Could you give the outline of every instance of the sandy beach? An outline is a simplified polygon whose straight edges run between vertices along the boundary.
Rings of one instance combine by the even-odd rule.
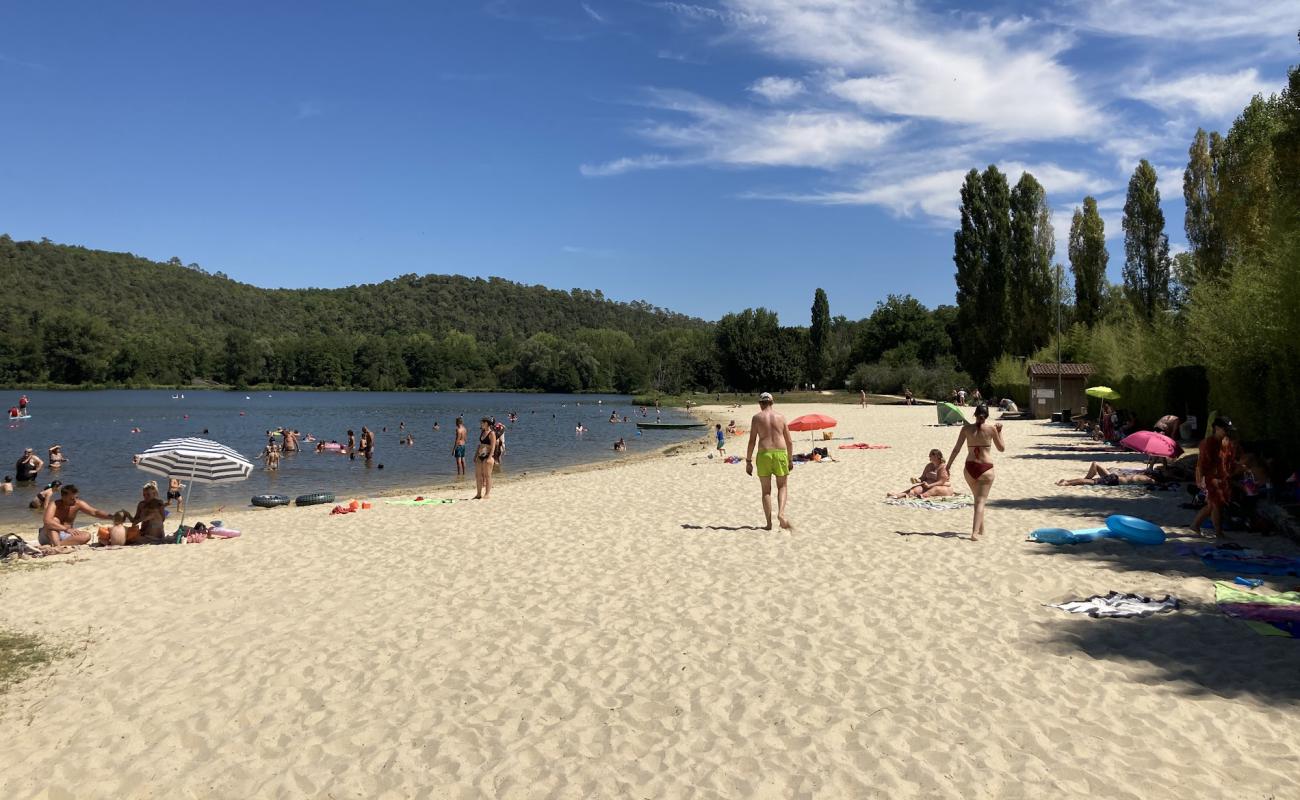
[[[221,512],[242,538],[194,545],[82,551],[48,560],[49,568],[0,573],[5,626],[39,635],[68,654],[2,695],[0,739],[8,743],[0,797],[785,798],[880,797],[971,798],[1277,798],[1297,796],[1295,728],[1300,692],[1296,642],[1259,636],[1215,611],[1213,579],[1232,579],[1167,546],[1139,549],[1117,541],[1063,549],[1024,541],[1035,527],[1097,527],[1110,512],[1144,517],[1176,533],[1191,519],[1181,492],[1054,486],[1057,478],[1081,476],[1091,461],[1134,467],[1140,457],[1088,451],[1079,436],[1041,422],[1007,421],[984,541],[968,542],[970,510],[923,510],[881,503],[885,491],[905,488],[933,446],[949,453],[957,429],[936,427],[933,407],[777,405],[789,417],[820,411],[841,420],[835,435],[890,448],[833,451],[835,462],[798,466],[791,477],[793,533],[763,531],[757,480],[690,444],[673,454],[502,484],[487,502],[470,501],[474,485],[447,494],[455,504],[404,508],[376,498],[374,509],[332,518],[327,507]],[[1175,613],[1133,620],[1090,619],[1043,605],[1111,590],[1180,597],[1185,606]],[[1241,541],[1278,553],[1296,553],[1291,543],[1242,534]],[[745,423],[754,409],[700,411]],[[744,439],[733,439],[728,452],[744,456]]]

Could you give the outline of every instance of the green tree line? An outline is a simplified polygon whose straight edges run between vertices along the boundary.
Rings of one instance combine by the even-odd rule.
[[[1294,453],[1300,451],[1300,426],[1294,424],[1296,389],[1300,384],[1300,67],[1292,67],[1281,93],[1253,97],[1225,134],[1198,130],[1190,143],[1183,183],[1188,251],[1171,257],[1154,169],[1145,159],[1136,167],[1128,186],[1123,214],[1124,260],[1121,285],[1106,282],[1105,229],[1094,198],[1086,197],[1073,216],[1069,239],[1069,261],[1074,280],[1073,303],[1062,310],[1067,330],[1035,351],[977,344],[963,363],[976,375],[990,374],[994,390],[1025,391],[1024,365],[1016,356],[1046,361],[1055,360],[1058,344],[1065,360],[1091,363],[1099,369],[1095,381],[1129,389],[1121,402],[1150,413],[1196,413],[1198,405],[1229,413],[1249,437],[1277,442]],[[961,249],[960,234],[955,256],[960,277],[971,248]],[[974,314],[970,299],[959,292],[959,313]]]

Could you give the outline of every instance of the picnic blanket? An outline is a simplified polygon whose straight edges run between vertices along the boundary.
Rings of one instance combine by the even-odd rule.
[[[1300,638],[1300,593],[1295,591],[1276,594],[1261,594],[1243,590],[1228,582],[1215,582],[1216,603],[1221,611],[1228,616],[1243,620],[1252,629],[1261,635]]]
[[[975,504],[972,495],[954,495],[946,497],[919,498],[915,497],[899,498],[888,498],[884,500],[885,504],[932,510],[951,510],[969,508]]]
[[[1127,617],[1143,617],[1176,610],[1180,605],[1177,596],[1167,595],[1158,601],[1145,596],[1112,591],[1105,595],[1095,595],[1084,600],[1072,600],[1046,606],[1056,608],[1072,613],[1085,613],[1091,617],[1098,618]]]
[[[887,445],[862,443],[853,443],[855,444],[841,445],[837,448],[843,450],[848,450],[852,449],[861,450],[890,449],[891,446]]]

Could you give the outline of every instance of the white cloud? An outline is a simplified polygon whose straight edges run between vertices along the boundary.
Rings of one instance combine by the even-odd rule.
[[[701,64],[705,63],[703,60],[683,52],[666,49],[659,49],[656,54],[656,57],[662,60],[667,60],[690,64]]]
[[[586,3],[580,3],[580,5],[583,10],[590,18],[599,23],[607,23],[607,18],[598,12]]]
[[[615,251],[607,248],[594,248],[585,246],[571,245],[566,244],[561,247],[561,251],[567,254],[574,255],[598,258],[609,258],[615,256]]]
[[[782,112],[758,111],[724,105],[685,92],[651,91],[648,98],[655,107],[690,117],[686,123],[650,122],[636,132],[651,143],[680,154],[675,157],[651,154],[580,167],[585,176],[615,175],[632,170],[694,164],[831,168],[839,165],[864,162],[871,153],[876,151],[901,127],[899,123],[871,121],[854,114],[816,109]]]
[[[1262,39],[1279,37],[1292,40],[1300,21],[1300,7],[1291,0],[1066,0],[1062,22],[1116,36],[1198,41],[1245,37]]]
[[[905,0],[728,0],[728,7],[746,21],[736,26],[774,56],[810,62],[832,71],[827,89],[867,110],[969,126],[990,137],[1039,140],[1092,134],[1105,117],[1081,92],[1072,73],[1055,59],[1069,44],[1069,38],[1020,18],[995,23],[981,18],[970,24],[961,16],[928,14]]]
[[[768,195],[761,197],[830,205],[872,205],[882,207],[898,216],[909,217],[921,215],[941,224],[951,224],[957,220],[961,185],[970,168],[955,167],[928,172],[912,170],[920,164],[912,163],[900,168],[896,166],[876,171],[861,178],[854,189],[804,194]],[[1066,168],[1050,162],[1031,164],[1009,161],[997,165],[1013,187],[1024,171],[1033,174],[1048,192],[1049,197],[1080,198],[1085,194],[1101,192],[1113,186],[1111,182],[1087,172]]]
[[[748,14],[742,11],[725,11],[703,5],[679,2],[659,2],[657,6],[672,13],[681,19],[692,22],[715,22],[729,24],[737,24],[760,23],[764,21],[761,17]]]
[[[1201,116],[1219,120],[1234,117],[1256,93],[1268,93],[1276,88],[1260,79],[1258,69],[1250,68],[1233,73],[1223,74],[1198,73],[1164,81],[1151,81],[1129,91],[1130,96],[1172,113],[1189,108]]]
[[[801,80],[796,79],[772,76],[768,76],[759,79],[748,87],[749,91],[762,97],[771,102],[781,102],[792,98],[802,93],[805,88]]]
[[[632,157],[623,157],[607,162],[596,164],[584,164],[579,167],[580,174],[590,177],[601,177],[618,175],[634,171],[655,169],[674,166],[684,166],[700,162],[681,159],[672,159],[665,156],[652,154]]]

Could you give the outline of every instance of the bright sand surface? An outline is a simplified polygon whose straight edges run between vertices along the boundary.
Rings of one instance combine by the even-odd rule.
[[[244,537],[235,541],[83,552],[49,568],[0,575],[4,625],[41,634],[70,653],[2,696],[0,797],[744,797],[1297,798],[1298,643],[1259,636],[1214,611],[1212,581],[1198,560],[1175,554],[1175,544],[1139,550],[1117,541],[1066,549],[1024,542],[1035,527],[1096,527],[1107,512],[1130,512],[1173,528],[1190,520],[1181,492],[1054,487],[1056,478],[1081,475],[1090,460],[1133,465],[1130,457],[1070,450],[1079,437],[1038,422],[1007,422],[985,541],[968,542],[969,511],[935,511],[883,505],[880,497],[919,472],[931,447],[950,450],[957,431],[933,426],[933,407],[777,406],[790,417],[817,410],[841,419],[837,433],[892,449],[834,452],[838,461],[797,467],[791,478],[794,534],[762,531],[757,482],[698,447],[599,470],[545,476],[501,486],[489,501],[417,508],[388,506],[335,518],[323,507],[221,513]],[[1044,607],[1043,603],[1112,590],[1179,595],[1185,610],[1139,620],[1096,620]],[[750,410],[717,412],[747,426]],[[1293,552],[1281,543],[1244,536],[1276,552]]]

